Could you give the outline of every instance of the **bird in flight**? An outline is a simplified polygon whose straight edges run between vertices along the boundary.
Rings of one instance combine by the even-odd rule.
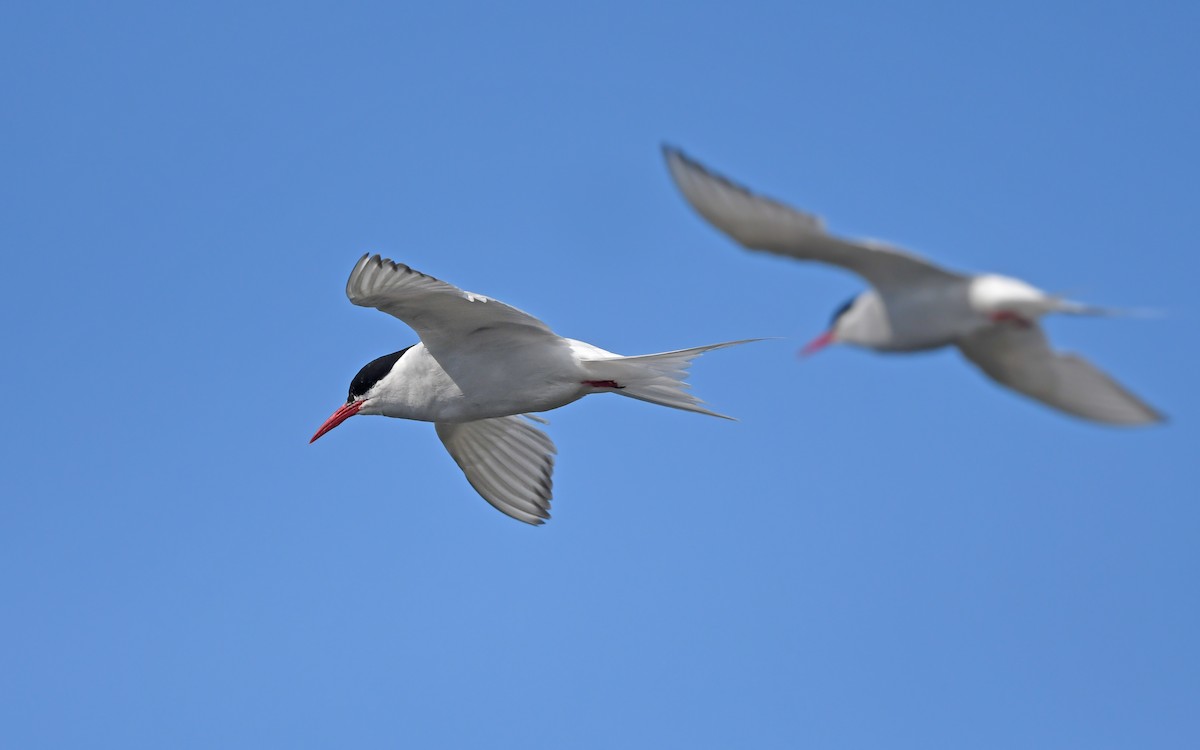
[[[578,340],[559,337],[542,321],[502,302],[464,290],[377,255],[366,254],[356,263],[347,283],[346,292],[352,304],[379,309],[407,323],[419,335],[419,343],[367,363],[351,381],[347,401],[324,422],[310,440],[310,444],[354,415],[379,415],[434,423],[437,435],[476,491],[495,508],[517,520],[537,526],[549,518],[555,445],[530,421],[546,423],[531,413],[555,409],[594,393],[612,393],[678,409],[731,419],[703,407],[684,381],[692,360],[704,352],[750,341],[734,341],[657,354],[625,357]]]
[[[883,352],[907,352],[954,346],[993,380],[1053,408],[1087,420],[1116,425],[1140,425],[1163,421],[1164,416],[1082,357],[1053,350],[1039,322],[1045,314],[1106,315],[1115,311],[1089,306],[1046,293],[1019,279],[993,274],[973,275],[947,270],[919,256],[876,241],[843,238],[826,232],[822,219],[756,193],[716,173],[674,147],[664,146],[664,155],[672,178],[692,208],[709,222],[744,247],[802,260],[822,262],[856,273],[871,286],[836,310],[828,330],[801,350],[809,355],[828,345],[842,342]]]

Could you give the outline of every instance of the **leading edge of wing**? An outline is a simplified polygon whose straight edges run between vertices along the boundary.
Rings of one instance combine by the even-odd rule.
[[[821,218],[755,192],[702,164],[675,147],[664,144],[662,148],[672,178],[692,208],[718,229],[745,247],[799,259],[829,263],[857,273],[877,287],[896,281],[915,281],[923,278],[960,279],[965,276],[941,267],[916,254],[873,240],[845,238],[828,233]]]
[[[553,335],[547,325],[537,318],[516,308],[483,295],[465,291],[453,285],[376,254],[367,253],[360,258],[351,273],[346,286],[347,297],[355,305],[374,308],[398,318],[412,327],[424,338],[426,333],[435,333],[439,330],[459,328],[469,330],[495,323],[505,323],[523,326]]]

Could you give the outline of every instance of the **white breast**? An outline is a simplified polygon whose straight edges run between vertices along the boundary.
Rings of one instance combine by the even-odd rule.
[[[515,345],[507,351],[497,351],[493,346],[462,347],[444,362],[435,359],[424,345],[418,344],[401,358],[393,369],[368,395],[369,404],[362,412],[415,420],[439,422],[462,422],[553,409],[579,399],[584,393],[577,363],[566,346],[549,351],[543,346],[532,348]]]

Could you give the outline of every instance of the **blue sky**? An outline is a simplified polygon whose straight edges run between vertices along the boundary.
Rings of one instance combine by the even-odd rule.
[[[0,473],[0,745],[24,748],[498,747],[1173,748],[1200,744],[1196,347],[1197,5],[1186,3],[775,3],[435,4],[25,4],[0,14],[3,290],[6,471]],[[500,515],[474,494],[427,425],[365,416],[308,445],[362,363],[416,341],[405,325],[344,299],[345,276],[367,250],[538,314],[560,333],[630,355],[759,335],[785,338],[707,355],[693,369],[695,391],[735,424],[614,397],[593,397],[548,415],[559,452],[553,521],[535,530]],[[1047,325],[1058,346],[1082,352],[1172,417],[1163,428],[1123,431],[1074,422],[998,389],[948,352],[900,358],[839,349],[800,363],[793,354],[862,283],[837,271],[744,253],[695,218],[673,190],[658,152],[665,140],[765,193],[822,213],[836,231],[888,239],[960,269],[1005,272],[1097,304],[1164,308],[1163,319],[1053,320]]]

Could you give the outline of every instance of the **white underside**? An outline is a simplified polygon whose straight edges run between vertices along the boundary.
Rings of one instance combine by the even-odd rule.
[[[1082,313],[1093,309],[1045,293],[1021,281],[999,275],[976,276],[965,283],[934,284],[884,297],[873,291],[852,322],[849,338],[840,338],[845,342],[885,352],[911,352],[953,345],[994,381],[1061,411],[1092,421],[1125,425],[1145,424],[1161,421],[1162,415],[1100,370],[1078,356],[1056,352],[1048,343],[1038,320],[1050,312]]]
[[[568,345],[549,346],[541,339],[527,344],[514,343],[500,350],[481,342],[481,346],[460,348],[438,360],[434,358],[423,343],[418,343],[398,361],[396,367],[373,388],[361,413],[432,422],[464,422],[554,409],[570,403],[594,390],[582,384],[587,375]]]

